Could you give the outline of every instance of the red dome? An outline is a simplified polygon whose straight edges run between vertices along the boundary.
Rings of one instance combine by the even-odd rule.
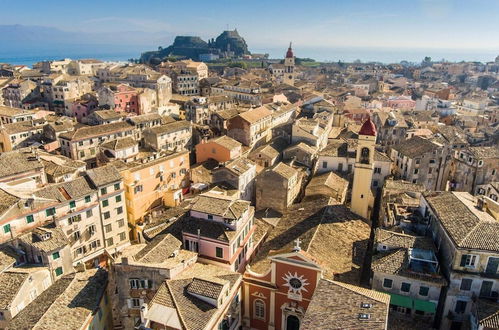
[[[359,135],[363,135],[376,136],[376,128],[374,124],[369,117],[363,124],[359,132]]]

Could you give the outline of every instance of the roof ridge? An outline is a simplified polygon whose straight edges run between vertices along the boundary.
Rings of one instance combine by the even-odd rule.
[[[173,292],[168,283],[168,280],[165,280],[165,284],[175,306],[176,311],[179,317],[180,321],[185,329],[189,329],[188,328],[187,324],[182,315],[180,311],[179,305],[176,300],[173,293],[171,292]]]
[[[346,289],[360,295],[365,296],[371,299],[378,301],[378,302],[388,304],[390,300],[390,296],[386,293],[370,289],[367,289],[362,287],[349,284],[337,281],[326,279],[321,279],[324,280],[329,281]],[[374,292],[380,295],[380,297],[377,297],[373,294]],[[383,294],[385,299],[380,299]],[[364,292],[359,292],[362,291]]]

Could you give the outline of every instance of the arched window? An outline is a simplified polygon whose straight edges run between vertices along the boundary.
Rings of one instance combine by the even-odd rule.
[[[265,304],[262,300],[258,299],[257,298],[254,302],[254,318],[255,318],[263,320],[265,319]]]
[[[360,163],[365,164],[369,164],[369,155],[370,151],[369,148],[365,147],[364,146],[361,150],[360,161]]]

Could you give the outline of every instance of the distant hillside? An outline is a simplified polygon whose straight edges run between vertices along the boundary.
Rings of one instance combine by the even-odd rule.
[[[141,61],[145,63],[158,63],[168,56],[178,56],[198,60],[200,54],[205,54],[209,53],[214,54],[221,54],[227,52],[233,52],[236,57],[239,57],[245,54],[249,54],[248,46],[245,41],[236,30],[232,31],[224,31],[215,39],[211,39],[207,42],[196,36],[179,36],[175,37],[174,43],[166,48],[159,47],[158,51],[152,51],[144,52],[141,56]]]

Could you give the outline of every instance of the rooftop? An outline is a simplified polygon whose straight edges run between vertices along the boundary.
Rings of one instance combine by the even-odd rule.
[[[74,131],[66,132],[59,135],[62,138],[75,141],[78,140],[82,140],[90,138],[95,137],[112,134],[112,133],[121,132],[134,129],[132,125],[122,121],[117,122],[112,123],[93,126],[87,126],[75,129]]]
[[[359,287],[329,280],[321,279],[315,291],[300,328],[305,330],[312,329],[386,329],[390,297],[388,294],[366,289]],[[365,320],[361,315],[367,315]]]

